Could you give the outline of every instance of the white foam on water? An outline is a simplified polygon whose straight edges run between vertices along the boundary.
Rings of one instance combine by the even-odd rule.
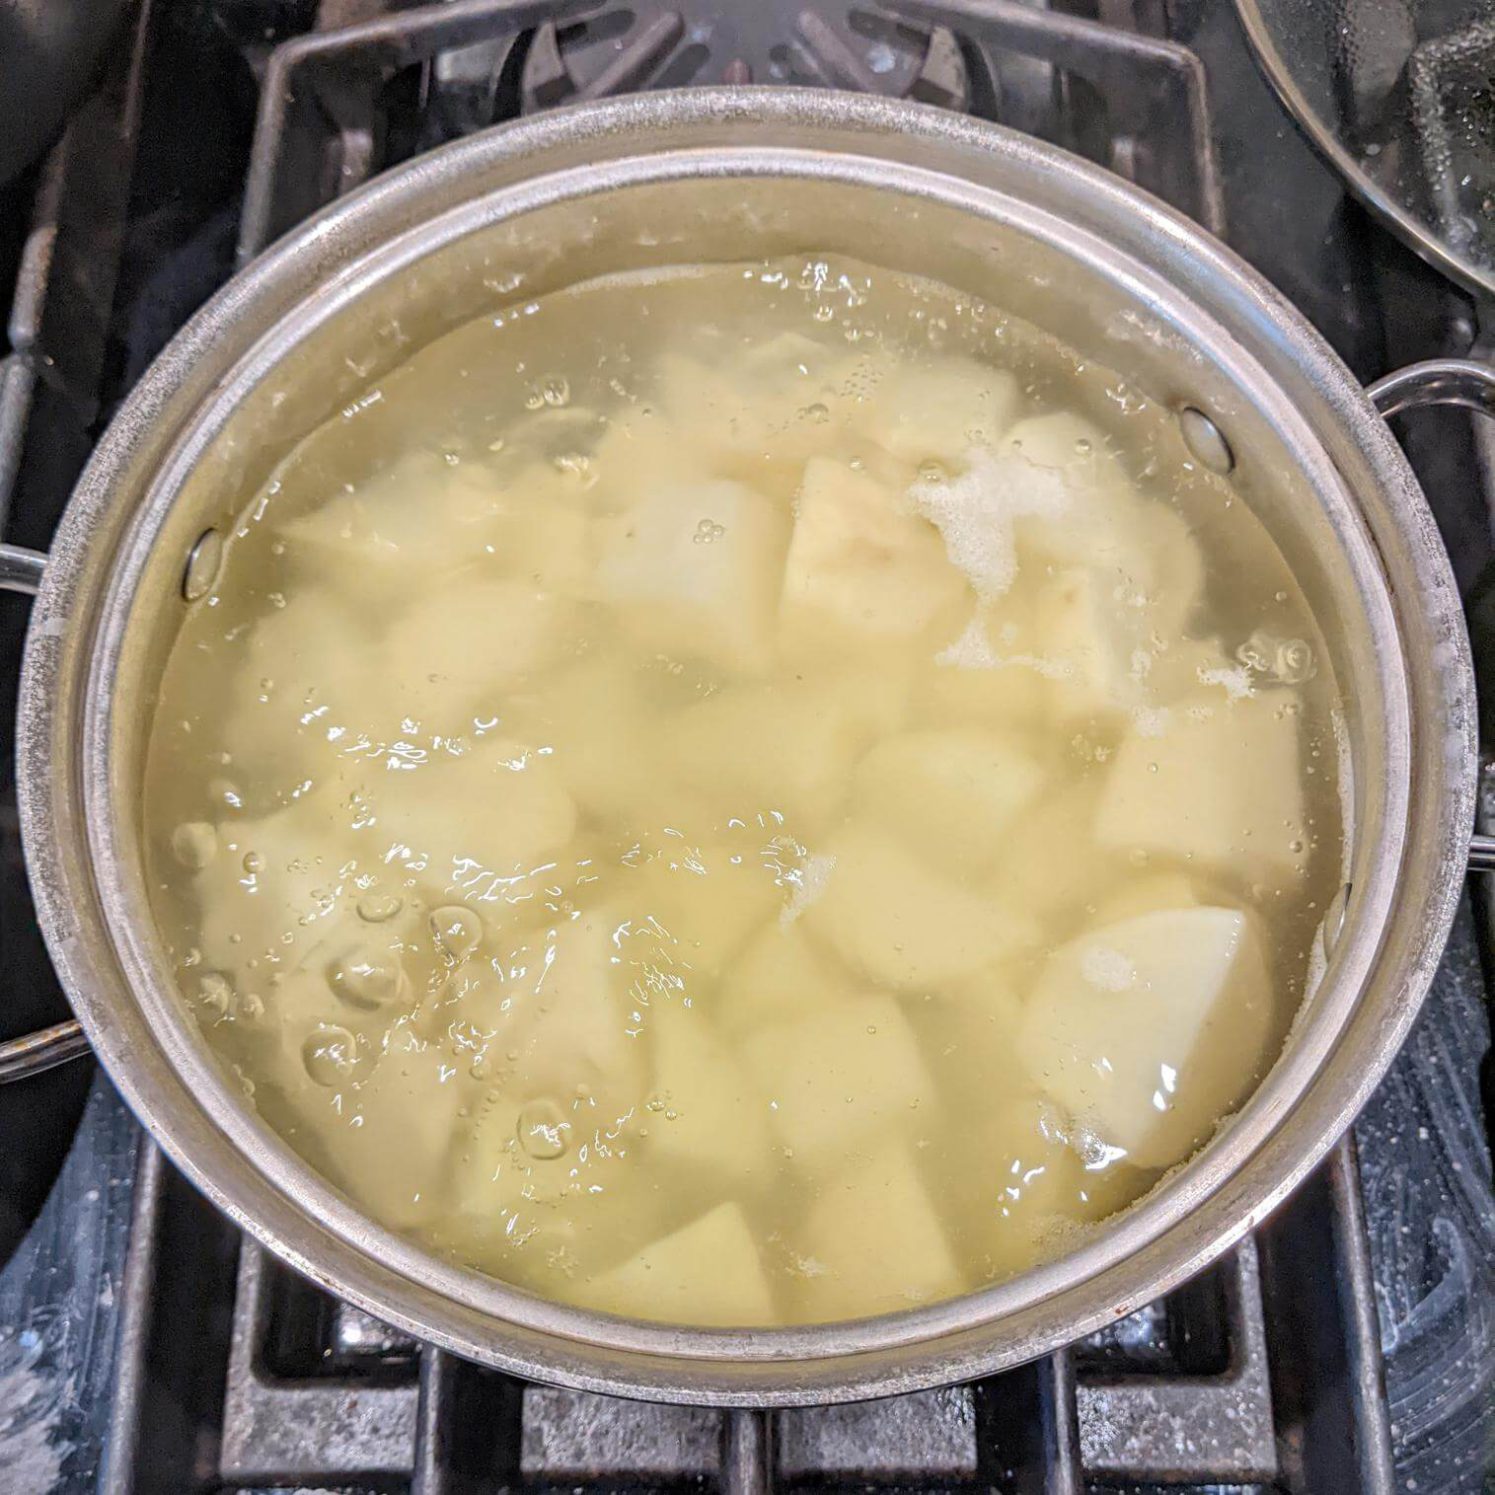
[[[1012,523],[1021,515],[1056,516],[1068,509],[1072,496],[1064,470],[1039,465],[1018,454],[993,455],[973,448],[967,455],[967,470],[956,477],[915,483],[905,495],[914,508],[939,529],[949,559],[984,600],[1000,596],[1010,588],[1018,566]]]

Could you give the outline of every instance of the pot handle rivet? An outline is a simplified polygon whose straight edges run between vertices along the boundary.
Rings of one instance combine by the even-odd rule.
[[[1206,469],[1222,476],[1228,475],[1236,465],[1232,448],[1213,420],[1197,407],[1184,405],[1179,412],[1179,426],[1185,443],[1192,456]]]

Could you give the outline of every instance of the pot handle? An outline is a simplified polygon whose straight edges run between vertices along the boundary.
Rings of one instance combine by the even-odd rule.
[[[87,1052],[89,1045],[75,1018],[6,1042],[0,1042],[0,1085],[41,1072]],[[0,543],[0,589],[34,596],[39,589],[46,561],[44,553],[18,546]]]
[[[1446,358],[1414,363],[1394,372],[1367,386],[1366,393],[1382,418],[1433,406],[1455,406],[1495,418],[1495,368],[1472,359]],[[1476,833],[1471,834],[1467,865],[1470,871],[1495,871],[1495,836]]]

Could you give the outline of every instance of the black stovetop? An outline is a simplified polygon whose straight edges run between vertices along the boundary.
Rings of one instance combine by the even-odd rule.
[[[1083,1490],[1480,1491],[1495,1468],[1495,1210],[1481,1072],[1489,1069],[1490,888],[1472,885],[1423,1018],[1355,1132],[1288,1207],[1222,1264],[1171,1297],[1064,1353],[966,1388],[852,1408],[730,1414],[633,1404],[524,1385],[415,1344],[311,1288],[243,1239],[161,1161],[102,1075],[79,1063],[0,1092],[0,1491],[184,1495],[259,1490],[416,1491],[863,1488],[1072,1492]],[[1361,376],[1481,345],[1481,312],[1370,222],[1307,148],[1256,74],[1225,0],[1091,0],[1090,5],[948,0],[947,31],[843,0],[704,0],[526,6],[522,27],[512,0],[413,6],[389,0],[139,0],[104,80],[46,162],[0,194],[0,301],[14,293],[0,376],[0,528],[7,539],[44,547],[95,434],[151,357],[231,269],[318,204],[385,166],[491,120],[625,88],[744,80],[874,88],[993,116],[1093,157],[1171,199],[1223,235],[1295,300]],[[0,603],[0,938],[7,980],[1,1034],[65,1015],[26,897],[9,772],[10,728],[24,605]],[[1493,465],[1462,415],[1424,416],[1403,432],[1467,593],[1491,597]],[[261,107],[267,74],[295,100],[284,112]],[[1474,635],[1481,667],[1495,670],[1495,625]]]

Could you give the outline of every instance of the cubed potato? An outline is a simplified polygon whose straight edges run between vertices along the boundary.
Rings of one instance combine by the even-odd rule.
[[[593,531],[579,493],[568,490],[552,465],[525,469],[504,484],[504,512],[492,540],[492,564],[539,589],[578,597],[590,590],[593,563]]]
[[[365,857],[340,794],[333,790],[308,794],[294,807],[257,819],[222,816],[201,823],[212,831],[212,856],[191,872],[191,893],[197,908],[196,942],[205,970],[231,970],[252,959],[266,963],[267,970],[292,970],[314,949],[355,926],[358,875],[375,870],[372,857]]]
[[[578,1298],[592,1307],[620,1315],[690,1326],[713,1327],[751,1327],[775,1323],[777,1318],[772,1290],[751,1228],[740,1204],[724,1202],[669,1236],[643,1248],[627,1262],[574,1288]]]
[[[515,740],[477,736],[467,739],[460,755],[433,750],[425,760],[376,775],[368,795],[369,810],[359,839],[378,843],[377,861],[426,868],[442,887],[468,882],[483,869],[498,877],[533,868],[553,856],[572,838],[577,822],[576,808],[553,757]]]
[[[729,1191],[769,1183],[774,1160],[770,1148],[768,1102],[735,1053],[713,1027],[705,1003],[665,998],[652,1001],[647,1017],[647,1036],[653,1055],[653,1077],[647,1126],[649,1155],[674,1169],[692,1169],[702,1185]]]
[[[376,633],[336,596],[299,590],[286,596],[284,607],[270,609],[224,645],[221,668],[238,676],[240,687],[228,693],[222,725],[214,730],[222,742],[232,744],[232,761],[224,775],[239,782],[248,812],[263,811],[281,802],[307,779],[319,780],[336,770],[347,745],[363,739],[381,740],[399,726],[373,667]]]
[[[1096,822],[1096,836],[1102,847],[1179,859],[1230,884],[1243,879],[1277,886],[1296,883],[1304,873],[1307,858],[1296,694],[1281,688],[1234,699],[1217,692],[1172,706],[1166,729],[1157,735],[1133,729],[1121,742],[1106,782]]]
[[[814,633],[829,626],[854,637],[894,638],[955,632],[969,605],[969,592],[959,572],[947,562],[943,540],[932,524],[901,508],[897,495],[871,476],[827,457],[814,457],[805,467],[784,574],[782,617],[786,633]]]
[[[351,490],[337,493],[282,528],[288,564],[311,584],[332,584],[349,602],[381,608],[408,595],[411,576],[453,572],[487,557],[506,507],[500,478],[486,465],[468,460],[452,466],[438,452],[414,450],[396,459],[390,466]]]
[[[1082,1244],[1088,1228],[1126,1205],[1146,1187],[1146,1176],[1120,1160],[1089,1169],[1063,1135],[1061,1120],[1052,1104],[1030,1086],[1005,1082],[968,1116],[966,1145],[961,1149],[930,1149],[927,1161],[932,1184],[949,1204],[949,1229],[960,1259],[969,1263],[972,1277],[980,1283],[1005,1280]]]
[[[487,1034],[484,1063],[494,1082],[511,1101],[548,1103],[559,1109],[577,1137],[614,1127],[621,1116],[640,1107],[648,1084],[647,1043],[642,1036],[649,989],[666,957],[654,930],[638,930],[614,908],[603,906],[583,913],[563,914],[525,929],[495,930],[490,936],[502,982],[484,984],[462,999],[461,1015]]]
[[[1035,757],[1008,734],[944,729],[911,732],[877,743],[858,764],[853,783],[853,800],[863,819],[886,827],[933,864],[958,872],[984,870],[1003,854],[1003,834],[1017,813],[1037,795],[1046,773]]]
[[[771,835],[755,828],[704,841],[668,836],[648,839],[641,857],[622,868],[615,884],[617,905],[641,925],[650,924],[663,931],[673,959],[694,972],[719,974],[754,930],[775,917],[785,905],[790,892],[773,863],[761,854]]]
[[[1098,777],[1085,777],[1060,786],[1037,800],[1014,819],[1004,838],[1004,856],[994,875],[993,892],[1016,916],[1045,923],[1077,919],[1098,895],[1124,874],[1127,864],[1122,854],[1095,846],[1095,824],[1102,789]]]
[[[1142,873],[1133,869],[1123,874],[1115,887],[1094,904],[1094,922],[1097,927],[1154,912],[1196,907],[1203,903],[1216,901],[1214,896],[1202,897],[1198,880],[1174,869]]]
[[[961,633],[936,655],[933,669],[922,673],[916,688],[913,716],[934,726],[995,728],[1012,731],[1045,727],[1052,710],[1051,685],[1037,667],[1039,661],[1030,589],[1020,583],[1001,598],[983,603],[972,614]]]
[[[459,1112],[472,1099],[472,1083],[454,1070],[444,1049],[420,1041],[403,1025],[390,1028],[384,1050],[367,1077],[358,1084],[342,1126],[318,1128],[318,1140],[326,1152],[331,1178],[354,1193],[363,1209],[396,1230],[408,1229],[439,1213],[446,1203],[443,1181],[460,1122]]]
[[[720,479],[651,491],[625,514],[599,521],[596,596],[613,608],[620,625],[642,646],[689,658],[704,658],[726,669],[754,672],[768,668],[773,658],[775,619],[790,517],[774,502],[741,483]]]
[[[943,1226],[906,1143],[890,1139],[865,1156],[849,1157],[822,1185],[794,1243],[796,1259],[802,1264],[793,1286],[796,1311],[810,1321],[820,1322],[869,1317],[955,1296],[969,1285],[955,1258]]]
[[[779,1146],[811,1175],[874,1139],[907,1130],[917,1122],[916,1110],[935,1105],[937,1093],[910,1027],[894,999],[882,994],[865,994],[780,1023],[765,1023],[745,1039],[742,1052],[749,1074],[768,1103],[773,1132]]]
[[[410,720],[430,734],[459,735],[472,730],[474,719],[498,716],[508,691],[554,664],[565,653],[575,618],[569,603],[527,581],[486,577],[466,578],[403,609],[392,617],[372,662],[388,715]]]
[[[854,998],[859,990],[847,972],[832,960],[821,954],[797,925],[781,917],[765,924],[729,963],[712,1011],[727,1032],[738,1037],[759,1027],[804,1016],[836,998]]]
[[[1015,524],[1022,565],[1063,570],[1081,567],[1095,570],[1108,591],[1114,588],[1143,608],[1162,637],[1172,638],[1185,628],[1202,592],[1204,574],[1203,555],[1181,513],[1161,502],[1141,497],[1102,433],[1086,419],[1067,413],[1053,413],[1017,422],[1000,445],[1000,454],[1017,456],[1059,479],[1066,501],[1020,515]]]
[[[1218,1117],[1240,1104],[1267,1066],[1275,1024],[1271,983],[1257,931],[1249,915],[1233,909],[1200,907],[1147,914],[1093,931],[1053,953],[1028,999],[1018,1045],[1032,1077],[1074,1121],[1139,1167],[1164,1169],[1186,1158],[1205,1139]]]
[[[957,880],[939,875],[888,833],[867,824],[852,823],[825,845],[825,854],[835,859],[822,895],[805,910],[804,923],[852,968],[876,983],[904,990],[924,990],[958,979],[1022,951],[1036,936],[1036,930],[1019,912]]]
[[[818,679],[729,687],[673,716],[661,736],[666,744],[664,770],[673,779],[711,796],[727,817],[748,820],[763,812],[779,812],[795,831],[813,830],[829,821],[844,804],[856,762],[886,720],[875,690],[860,691],[856,682]]]
[[[1095,567],[1072,567],[1058,571],[1039,585],[1034,632],[1042,642],[1041,670],[1050,683],[1051,697],[1062,717],[1092,718],[1125,713],[1148,701],[1147,680],[1153,656],[1154,623],[1142,603],[1114,574]]]
[[[932,460],[956,472],[965,465],[973,448],[992,448],[1012,424],[1022,401],[1016,376],[961,357],[949,356],[922,362],[899,360],[883,371],[872,392],[854,418],[855,425],[901,461],[914,468]]]

